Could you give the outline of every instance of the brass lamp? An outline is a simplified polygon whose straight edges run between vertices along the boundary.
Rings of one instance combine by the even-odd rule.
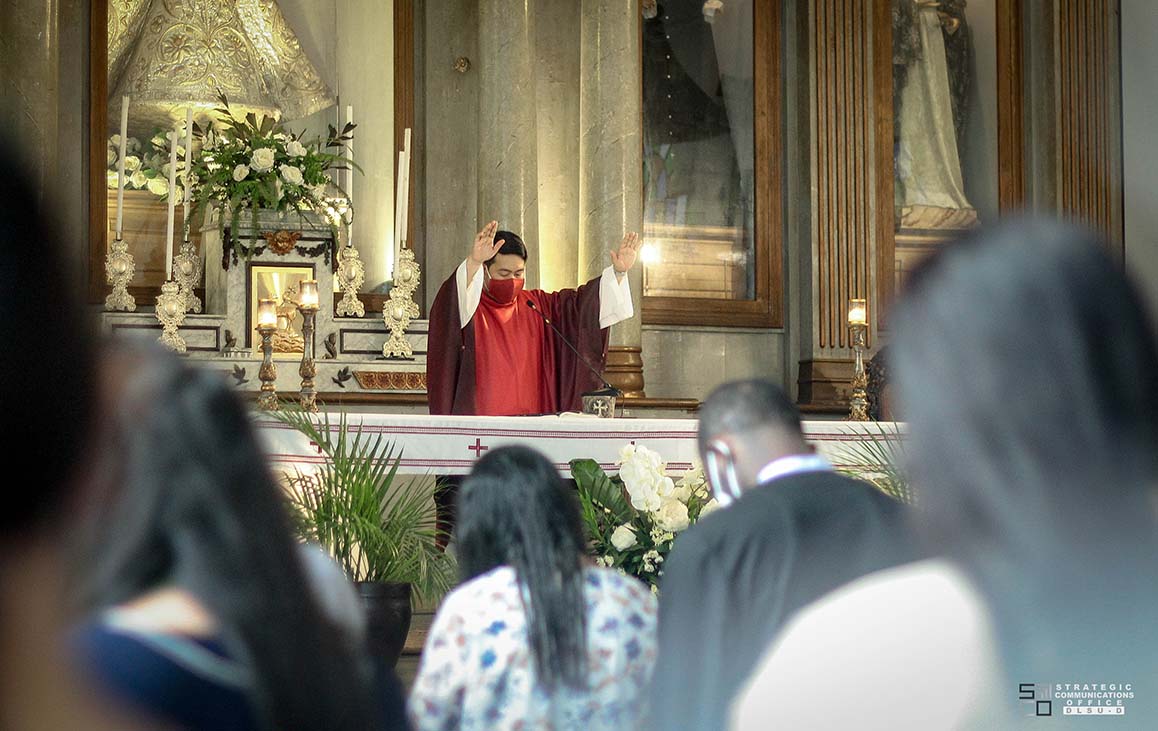
[[[259,299],[256,331],[261,335],[263,360],[259,372],[261,387],[257,402],[258,408],[264,410],[278,410],[278,405],[275,383],[277,376],[277,370],[272,358],[273,352],[272,337],[277,328],[277,301],[273,299]]]
[[[316,397],[314,386],[314,379],[316,375],[314,335],[316,314],[319,308],[318,284],[316,280],[305,280],[300,283],[298,308],[303,317],[303,354],[299,370],[302,380],[299,398],[302,409],[309,412],[317,412]]]
[[[867,300],[862,298],[854,298],[849,300],[848,321],[852,346],[855,356],[849,417],[850,421],[868,421],[867,404],[867,375],[864,365],[863,352],[867,345],[868,322],[867,309]]]

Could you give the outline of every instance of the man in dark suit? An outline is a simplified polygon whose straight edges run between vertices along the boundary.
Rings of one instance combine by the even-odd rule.
[[[779,630],[795,611],[842,585],[865,574],[910,561],[917,556],[903,517],[905,507],[867,483],[840,475],[803,440],[798,409],[777,386],[761,380],[727,383],[710,394],[700,411],[699,446],[709,483],[723,507],[680,535],[664,565],[659,608],[659,643],[651,707],[656,730],[716,731],[727,726],[729,704]]]

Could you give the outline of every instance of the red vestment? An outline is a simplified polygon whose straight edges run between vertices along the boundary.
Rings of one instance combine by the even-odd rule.
[[[598,277],[575,289],[550,293],[539,290],[524,291],[510,305],[502,305],[491,299],[485,289],[476,312],[464,328],[460,322],[456,276],[452,274],[442,285],[431,308],[427,355],[427,389],[430,414],[523,415],[581,411],[581,394],[602,387],[600,381],[525,303],[529,298],[596,368],[602,372],[606,358],[608,330],[599,328],[600,286]]]

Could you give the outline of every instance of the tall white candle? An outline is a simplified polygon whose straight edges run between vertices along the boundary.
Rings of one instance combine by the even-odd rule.
[[[183,205],[183,240],[188,240],[189,236],[188,221],[189,209],[191,198],[191,189],[190,180],[192,149],[193,108],[189,106],[186,113],[185,158],[185,164],[184,169],[185,175]]]
[[[123,228],[123,202],[125,182],[125,160],[127,145],[127,125],[130,96],[123,96],[122,101],[118,167],[118,181],[116,223],[116,239],[121,241]]]
[[[402,204],[401,239],[403,246],[408,240],[408,224],[409,202],[410,174],[411,150],[411,128],[406,128],[404,135],[404,160],[402,172],[403,173],[402,196]]]
[[[353,188],[354,170],[353,166],[354,156],[354,150],[353,141],[352,137],[347,143],[347,157],[349,161],[347,171],[345,188],[348,202],[351,209],[353,205]],[[353,124],[353,109],[352,105],[346,105],[346,125]],[[349,243],[352,247],[354,241],[352,219],[348,229]]]
[[[177,154],[177,140],[179,136],[178,128],[174,125],[171,137],[170,146],[168,189],[167,223],[166,234],[166,280],[172,280],[173,243],[175,206],[176,201],[175,194]]]
[[[402,241],[403,195],[404,181],[403,177],[405,155],[403,151],[399,151],[398,155],[396,175],[394,231],[393,260],[391,267],[398,261],[398,254],[401,249]]]

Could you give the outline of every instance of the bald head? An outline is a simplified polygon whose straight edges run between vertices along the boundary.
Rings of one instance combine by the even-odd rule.
[[[700,409],[698,435],[700,454],[705,460],[713,445],[724,444],[729,452],[741,479],[749,486],[754,483],[756,473],[765,465],[778,458],[811,451],[803,436],[799,410],[782,389],[769,381],[754,379],[723,384],[710,393]]]

